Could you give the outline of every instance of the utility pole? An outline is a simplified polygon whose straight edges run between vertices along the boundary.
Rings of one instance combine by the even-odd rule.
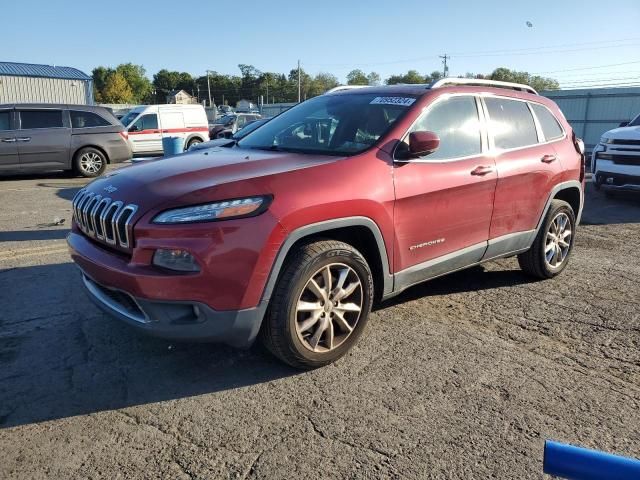
[[[443,59],[443,77],[447,77],[448,73],[448,71],[447,60],[451,58],[451,57],[446,54],[442,55],[440,55],[439,58]]]
[[[300,60],[298,60],[298,103],[300,103],[301,99],[301,75]]]
[[[210,82],[210,70],[206,70],[207,76],[207,85],[208,91],[209,107],[211,107],[213,106],[213,102],[211,93]]]
[[[266,91],[267,105],[269,102],[269,81],[268,83],[269,78],[267,76],[266,81]]]

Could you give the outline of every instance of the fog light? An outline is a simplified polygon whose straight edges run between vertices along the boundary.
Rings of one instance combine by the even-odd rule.
[[[177,249],[157,249],[154,254],[153,259],[153,264],[160,267],[172,270],[184,272],[199,272],[200,268],[195,258],[188,251]]]

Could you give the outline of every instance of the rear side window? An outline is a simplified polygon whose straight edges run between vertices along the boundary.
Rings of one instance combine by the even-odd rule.
[[[526,102],[512,100],[500,98],[485,98],[485,102],[489,113],[491,129],[493,133],[495,148],[506,149],[535,145],[538,141],[534,120]]]
[[[416,122],[411,131],[432,131],[440,137],[440,146],[436,151],[426,157],[427,160],[448,159],[482,154],[480,125],[475,97],[454,97],[436,104]]]
[[[11,129],[10,120],[10,111],[0,111],[0,131],[6,131]]]
[[[29,110],[27,111],[20,111],[20,115],[21,129],[31,129],[54,128],[63,127],[62,112],[61,110]]]
[[[149,130],[154,130],[158,129],[158,119],[156,114],[147,114],[140,117],[134,124],[138,131]]]
[[[548,109],[542,105],[531,103],[531,106],[539,122],[546,141],[554,140],[562,137],[564,133],[558,121]]]
[[[70,112],[72,128],[86,128],[93,127],[110,126],[111,124],[106,120],[100,116],[95,113],[91,112],[81,111],[77,111],[71,110]]]

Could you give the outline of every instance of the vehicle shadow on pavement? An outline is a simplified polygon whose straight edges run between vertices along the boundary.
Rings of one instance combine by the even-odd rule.
[[[246,351],[215,344],[176,343],[146,336],[100,312],[88,299],[82,290],[78,271],[71,262],[53,265],[16,268],[0,271],[0,289],[3,293],[3,313],[0,317],[0,428],[4,428],[150,403],[179,399],[254,385],[301,373],[281,363],[258,347]]]
[[[57,229],[35,230],[5,231],[0,233],[0,242],[32,241],[49,240],[58,240],[66,238],[66,237],[70,230],[68,229]]]
[[[399,295],[379,304],[374,310],[378,310],[421,298],[492,289],[536,282],[535,278],[529,277],[519,270],[486,270],[484,266],[481,265],[446,275],[411,287]]]
[[[634,192],[615,192],[608,195],[602,191],[596,191],[591,184],[587,184],[585,199],[585,207],[582,218],[582,224],[589,225],[621,224],[640,223],[640,193]]]

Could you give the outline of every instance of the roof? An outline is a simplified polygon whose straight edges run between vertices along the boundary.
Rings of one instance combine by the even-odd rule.
[[[70,67],[22,63],[8,62],[0,62],[0,75],[35,77],[53,78],[77,80],[83,80],[85,81],[93,79],[80,70]]]
[[[179,93],[183,93],[188,96],[191,97],[193,96],[189,94],[189,93],[182,89],[178,90],[174,90],[170,91],[168,95],[173,97],[179,94]]]

